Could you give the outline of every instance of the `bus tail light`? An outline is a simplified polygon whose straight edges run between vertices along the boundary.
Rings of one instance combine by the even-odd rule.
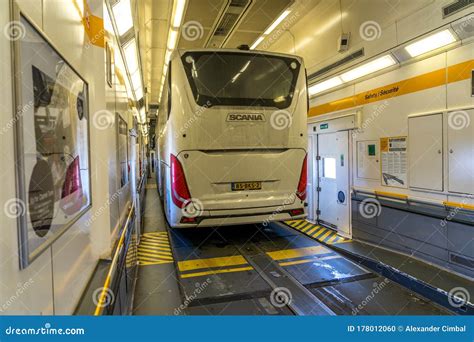
[[[298,209],[293,209],[289,211],[290,215],[292,216],[296,216],[303,215],[304,213],[304,209],[300,209],[302,208]]]
[[[299,181],[297,191],[297,195],[300,200],[304,201],[306,198],[307,177],[307,155],[305,155],[305,156],[302,167]]]
[[[172,154],[170,155],[171,165],[171,192],[173,203],[180,208],[183,208],[185,204],[191,199],[191,196],[187,184],[185,176],[184,171],[180,162],[177,157]]]

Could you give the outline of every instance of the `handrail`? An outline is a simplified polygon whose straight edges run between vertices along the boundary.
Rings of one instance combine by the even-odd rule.
[[[408,205],[415,204],[413,205],[419,204],[431,206],[436,207],[453,208],[457,208],[470,211],[474,211],[474,205],[467,204],[458,202],[444,201],[425,201],[417,199],[410,198],[408,195],[389,192],[375,190],[363,189],[364,190],[353,188],[353,191],[356,196],[359,193],[367,195],[374,196],[377,198],[381,197],[385,199],[400,201],[401,200],[405,201]]]
[[[130,209],[129,214],[126,221],[121,235],[114,254],[105,282],[96,305],[96,310],[95,308],[94,316],[99,316],[102,312],[104,308],[106,301],[107,294],[110,289],[112,278],[112,274],[115,267],[119,258],[120,251],[124,243],[126,234],[128,230],[132,217],[135,211],[135,207],[133,204]]]
[[[378,197],[382,197],[392,199],[396,199],[401,200],[408,201],[408,197],[407,195],[389,192],[379,191],[374,191],[375,195]]]
[[[471,205],[463,203],[456,202],[444,201],[443,204],[445,207],[456,208],[467,210],[473,210],[474,212],[474,205]]]

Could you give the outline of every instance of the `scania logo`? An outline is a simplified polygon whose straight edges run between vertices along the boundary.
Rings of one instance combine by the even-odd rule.
[[[227,115],[227,122],[243,121],[264,122],[266,117],[262,114],[258,113],[248,113],[250,114],[244,113],[231,113]]]

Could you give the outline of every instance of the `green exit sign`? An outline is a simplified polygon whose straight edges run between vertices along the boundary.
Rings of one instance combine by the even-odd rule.
[[[321,130],[326,129],[328,129],[329,125],[328,123],[323,123],[325,124],[320,124],[320,128]]]

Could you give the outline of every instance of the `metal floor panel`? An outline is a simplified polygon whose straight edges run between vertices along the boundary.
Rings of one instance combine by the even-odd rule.
[[[312,288],[311,290],[319,299],[323,301],[338,315],[450,315],[451,313],[443,308],[435,305],[412,292],[383,277],[379,277],[372,279],[367,279],[318,288]]]
[[[213,304],[195,307],[190,307],[185,310],[187,315],[264,315],[294,315],[287,307],[278,308],[280,307],[275,307],[269,302],[268,297],[261,297],[263,298],[247,299],[234,301],[230,302]]]

